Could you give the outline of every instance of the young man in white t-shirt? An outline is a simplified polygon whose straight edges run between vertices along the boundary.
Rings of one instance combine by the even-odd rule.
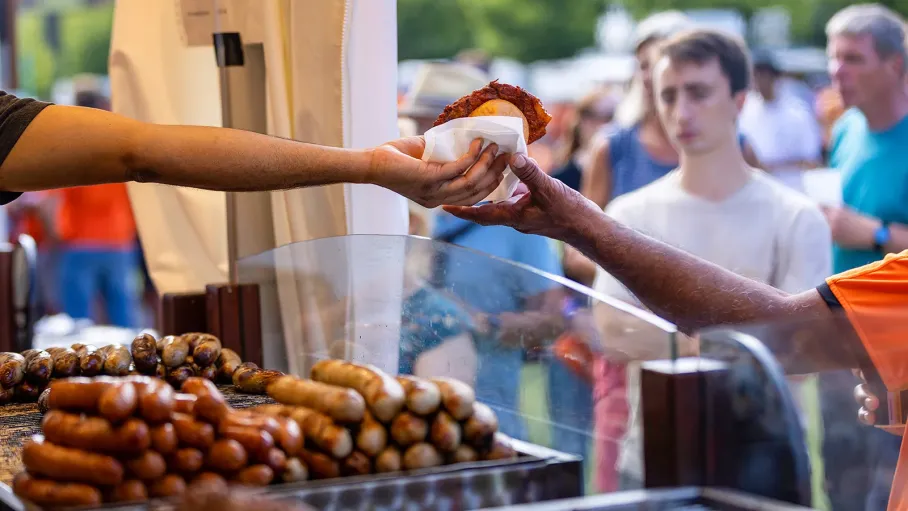
[[[763,172],[749,166],[742,155],[735,126],[750,84],[750,62],[743,43],[720,34],[704,32],[663,47],[654,72],[654,91],[659,115],[680,154],[680,168],[647,186],[619,197],[609,204],[606,213],[620,222],[739,274],[791,293],[801,292],[822,284],[831,271],[831,238],[829,228],[819,208],[803,195],[791,190]],[[631,407],[630,422],[617,464],[625,486],[631,488],[642,482],[642,442],[639,421],[639,367],[628,367],[628,396]],[[594,286],[599,291],[640,306],[634,296],[619,282],[600,268]]]

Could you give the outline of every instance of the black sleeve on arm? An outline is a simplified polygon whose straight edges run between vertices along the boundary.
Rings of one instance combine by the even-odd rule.
[[[833,311],[840,311],[843,309],[841,304],[830,288],[828,284],[824,282],[824,283],[817,287],[817,290],[829,308]]]
[[[8,156],[26,129],[39,113],[50,104],[29,98],[18,98],[0,90],[0,167]],[[0,191],[0,205],[8,204],[20,196],[21,192]]]

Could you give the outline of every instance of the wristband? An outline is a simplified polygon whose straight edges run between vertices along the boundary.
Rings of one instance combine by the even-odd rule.
[[[874,233],[874,242],[873,249],[878,252],[885,253],[885,245],[888,244],[891,239],[891,232],[889,228],[889,222],[884,220]]]

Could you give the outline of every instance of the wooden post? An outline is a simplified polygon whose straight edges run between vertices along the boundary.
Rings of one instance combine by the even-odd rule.
[[[708,359],[689,358],[672,361],[666,360],[645,362],[642,366],[641,383],[641,405],[643,420],[643,439],[645,488],[658,488],[688,486],[732,486],[733,481],[725,477],[734,472],[726,469],[734,459],[730,425],[725,419],[729,415],[722,410],[728,405],[726,379],[729,372],[726,364]]]

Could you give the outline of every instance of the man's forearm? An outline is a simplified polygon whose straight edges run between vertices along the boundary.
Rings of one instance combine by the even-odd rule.
[[[194,126],[167,126],[144,123],[99,110],[59,106],[45,108],[28,127],[3,164],[3,171],[0,175],[0,190],[24,191],[129,181],[138,181],[221,190],[250,191],[321,185],[339,182],[363,182],[369,178],[370,156],[369,151],[353,151],[316,146],[239,130]]]
[[[620,281],[651,311],[676,325],[683,331],[691,333],[707,326],[782,319],[795,315],[828,313],[815,291],[810,293],[817,295],[815,301],[809,294],[794,296],[787,295],[767,285],[748,279],[641,234],[608,218],[605,214],[583,216],[564,240],[585,254]]]
[[[145,125],[144,129],[147,133],[136,146],[138,150],[127,160],[128,180],[212,189],[224,189],[234,191],[250,191],[284,189],[348,182],[361,183],[367,178],[371,155],[366,151],[354,151],[313,145],[244,131],[192,126],[167,126]]]

